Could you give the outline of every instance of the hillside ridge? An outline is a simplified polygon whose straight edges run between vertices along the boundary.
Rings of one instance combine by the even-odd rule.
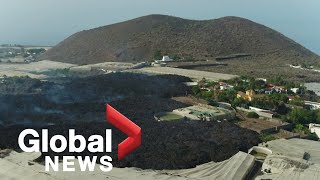
[[[230,68],[206,68],[205,70],[229,73],[230,69],[235,69],[232,65],[234,63],[240,64],[247,63],[252,67],[250,71],[243,69],[236,66],[236,72],[239,75],[255,74],[257,70],[260,70],[259,74],[264,74],[263,69],[270,68],[276,66],[283,67],[289,64],[320,64],[319,56],[277,31],[247,19],[233,16],[229,16],[211,20],[191,20],[165,15],[149,15],[130,20],[79,32],[72,35],[42,55],[39,60],[46,59],[63,62],[79,64],[91,64],[105,62],[130,62],[153,61],[157,53],[163,55],[168,55],[181,60],[209,60],[216,61],[217,57],[232,56],[236,54],[246,54],[246,57],[236,58],[228,62]]]

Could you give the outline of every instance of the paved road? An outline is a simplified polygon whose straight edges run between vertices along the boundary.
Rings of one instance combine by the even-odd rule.
[[[184,76],[189,77],[192,79],[200,80],[203,78],[205,78],[212,81],[226,80],[238,77],[237,75],[226,74],[209,72],[196,70],[183,69],[179,68],[163,67],[145,67],[137,70],[139,71],[147,73],[162,74],[172,74]]]

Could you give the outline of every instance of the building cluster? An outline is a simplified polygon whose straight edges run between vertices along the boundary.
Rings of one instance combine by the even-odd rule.
[[[4,47],[0,48],[0,58],[8,58],[12,57],[19,56],[23,55],[23,50],[22,52],[21,48],[2,48]]]
[[[268,83],[266,79],[263,79],[259,78],[255,80],[260,80],[265,82],[265,88],[259,89],[251,89],[244,91],[246,92],[238,91],[236,95],[237,98],[241,98],[245,100],[250,102],[257,98],[260,98],[265,96],[268,95],[276,93],[286,93],[289,100],[290,101],[294,100],[294,99],[299,97],[298,95],[302,93],[303,93],[304,89],[301,87],[292,88],[288,89],[284,86],[280,86],[272,84],[273,83]],[[198,84],[201,90],[206,91],[217,91],[230,90],[234,89],[234,86],[225,82],[221,81],[212,85],[208,85],[208,84],[204,78],[203,80],[199,81]],[[305,105],[307,105],[311,107],[311,109],[315,110],[320,109],[320,103],[314,102],[305,101]],[[249,81],[247,80],[242,80],[247,82]],[[294,95],[291,94],[293,93]]]
[[[201,90],[211,91],[218,90],[230,90],[234,88],[235,87],[225,82],[219,82],[218,84],[207,87],[206,86],[205,87],[206,83],[200,81],[198,84],[200,85]]]
[[[240,90],[237,94],[237,98],[241,98],[247,101],[251,101],[250,102],[255,98],[261,97],[264,96],[260,94],[256,94],[254,90],[247,90],[245,93],[241,91]]]
[[[267,86],[264,90],[265,94],[279,93],[283,93],[287,92],[287,89],[283,86],[276,86],[270,83],[267,83]]]
[[[37,56],[45,52],[47,50],[43,48],[38,47],[40,48],[34,47],[36,48],[30,48],[19,46],[13,47],[15,46],[0,46],[0,62],[13,63],[17,63],[30,62],[35,61]]]
[[[234,88],[235,87],[227,83],[223,82],[219,82],[218,88],[221,90],[229,90]]]

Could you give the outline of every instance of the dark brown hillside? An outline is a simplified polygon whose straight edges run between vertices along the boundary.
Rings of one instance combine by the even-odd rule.
[[[185,58],[197,60],[204,59],[214,60],[218,57],[242,53],[251,55],[249,58],[253,70],[257,67],[261,67],[260,62],[268,62],[264,68],[270,68],[270,65],[284,65],[288,63],[300,63],[304,62],[313,63],[317,63],[318,56],[297,43],[274,30],[246,19],[235,17],[225,17],[220,19],[200,21],[188,20],[175,17],[160,15],[151,15],[116,24],[101,27],[76,33],[60,43],[42,56],[41,59],[47,59],[71,63],[82,64],[86,64],[110,61],[123,61],[127,62],[148,61],[152,60],[156,51],[161,50],[163,54],[177,55],[181,58]],[[240,68],[240,75],[243,71]]]

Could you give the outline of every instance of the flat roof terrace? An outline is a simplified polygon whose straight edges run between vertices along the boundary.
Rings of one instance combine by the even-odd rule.
[[[269,130],[272,131],[272,129],[285,129],[289,128],[291,124],[285,122],[281,122],[281,120],[274,119],[270,120],[255,119],[251,118],[246,118],[246,120],[242,121],[239,122],[238,125],[243,128],[250,129],[259,133],[263,133],[269,131]],[[243,118],[246,115],[242,115]]]
[[[184,117],[186,117],[193,120],[202,120],[200,119],[207,120],[222,120],[226,119],[227,120],[232,120],[230,119],[234,118],[234,112],[221,108],[207,105],[194,105],[196,106],[192,106],[184,108],[177,109],[173,111],[173,112],[178,114]]]

